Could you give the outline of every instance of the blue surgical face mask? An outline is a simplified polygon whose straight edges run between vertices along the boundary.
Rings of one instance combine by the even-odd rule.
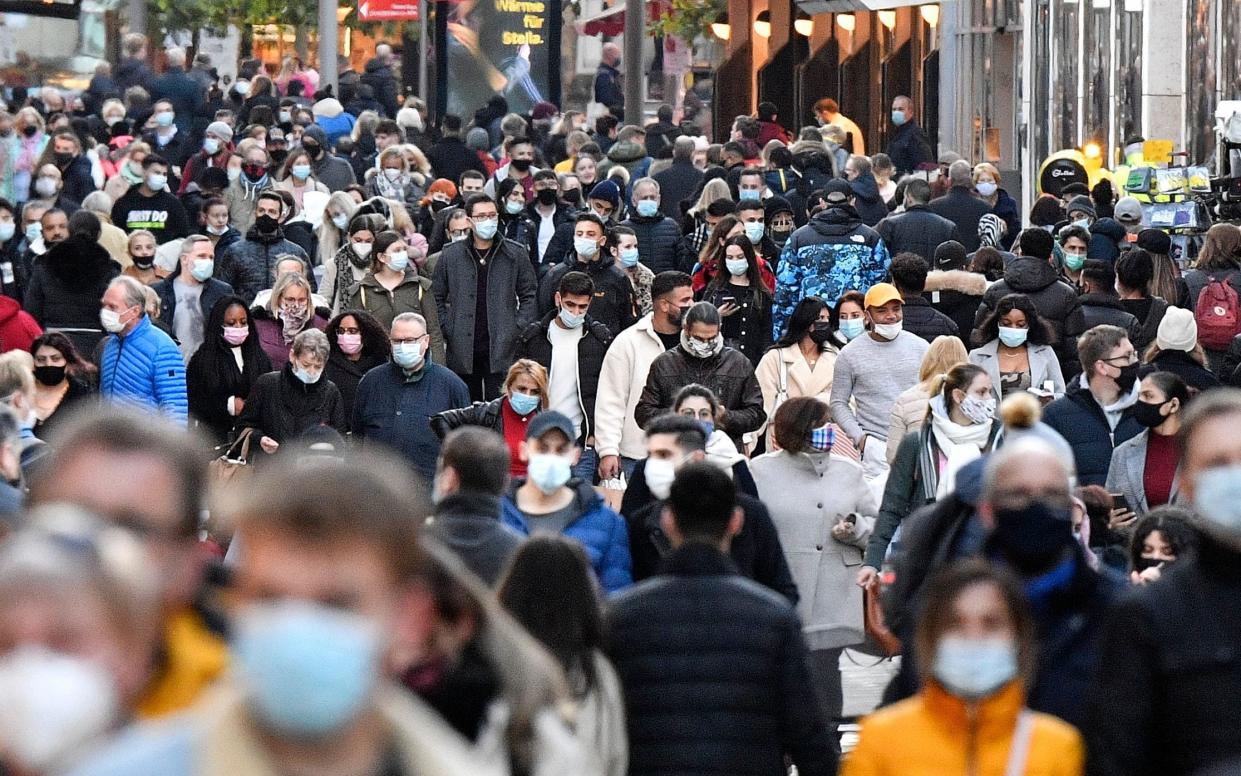
[[[331,221],[337,229],[344,231],[348,225],[349,219],[348,215],[341,213],[331,216]]]
[[[619,250],[619,257],[623,266],[627,268],[631,268],[635,266],[639,263],[639,252],[636,246]]]
[[[524,204],[511,200],[506,200],[505,205],[505,209],[508,214],[513,215],[520,213],[524,210]]]
[[[852,341],[863,334],[865,330],[865,323],[863,318],[856,318],[852,319],[840,319],[838,331],[844,336],[846,340]]]
[[[410,264],[407,251],[395,251],[388,254],[388,265],[391,270],[398,272],[404,272]]]
[[[1084,218],[1076,221],[1072,222],[1072,225],[1088,230],[1091,224],[1090,220],[1088,218]]]
[[[250,605],[234,618],[232,648],[234,663],[249,708],[267,725],[283,733],[304,736],[321,736],[343,728],[364,712],[381,671],[382,631],[378,624],[362,616],[311,602],[285,600]]]
[[[305,180],[309,178],[311,173],[311,166],[308,164],[298,164],[292,166],[291,171],[292,175],[299,180]]]
[[[317,383],[321,376],[322,372],[316,373],[310,372],[298,366],[294,365],[292,371],[296,378],[305,384],[310,385]]]
[[[744,258],[736,259],[726,257],[725,262],[727,270],[733,276],[745,275],[749,267],[748,260]]]
[[[585,319],[585,315],[579,315],[569,312],[567,309],[561,308],[558,315],[561,322],[569,329],[576,329],[581,327],[584,323]]]
[[[541,400],[538,395],[534,395],[517,393],[509,394],[508,402],[515,413],[523,416],[535,411],[540,405]]]
[[[761,242],[765,233],[765,225],[761,222],[747,222],[744,226],[745,234],[752,244],[756,245]]]
[[[550,495],[566,484],[571,476],[571,464],[568,458],[554,454],[535,454],[530,457],[527,469],[528,476],[533,484],[543,493]]]
[[[647,218],[655,216],[659,210],[659,201],[649,200],[641,200],[637,202],[636,207],[639,216]]]
[[[7,242],[12,238],[15,233],[16,225],[13,221],[0,222],[0,243]]]
[[[891,119],[893,124],[897,126],[903,126],[907,121],[905,112],[901,110],[893,110],[891,113]]]
[[[420,343],[415,342],[413,343],[402,343],[394,344],[392,348],[393,359],[396,364],[403,369],[408,370],[412,370],[423,360],[423,356]]]
[[[574,237],[574,247],[575,251],[579,257],[589,260],[594,258],[598,253],[599,247],[597,240],[593,238]]]
[[[489,219],[474,221],[474,230],[476,235],[483,240],[490,240],[495,237],[498,227],[498,221],[494,218]]]
[[[1021,328],[1000,326],[998,336],[1002,344],[1011,348],[1016,348],[1026,343],[1029,331],[1027,328]]]
[[[742,189],[738,191],[739,197],[739,201],[745,202],[746,201],[757,201],[761,199],[761,191],[756,189]]]
[[[213,275],[214,267],[214,260],[210,258],[197,258],[193,260],[191,268],[191,276],[200,282],[204,282]]]
[[[175,114],[170,111],[160,111],[155,114],[156,123],[161,127],[166,127],[172,124],[174,121]]]
[[[1224,465],[1210,468],[1197,475],[1194,482],[1194,508],[1204,522],[1222,532],[1235,537],[1241,537],[1241,465]]]
[[[24,232],[26,239],[28,243],[33,243],[40,239],[42,235],[41,223],[36,221],[27,225]]]
[[[933,676],[944,688],[957,697],[971,701],[977,701],[993,694],[1017,677],[1018,669],[1016,644],[1010,639],[1000,638],[977,639],[954,636],[944,636],[938,645],[932,669]]]
[[[700,420],[698,421],[702,428],[707,438],[710,439],[715,429],[715,425],[713,421],[707,420]]]

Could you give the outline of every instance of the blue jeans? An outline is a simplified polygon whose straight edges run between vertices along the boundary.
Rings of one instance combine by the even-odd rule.
[[[594,485],[597,479],[598,457],[594,448],[588,446],[583,449],[578,462],[572,469],[572,476],[579,479],[590,485]]]
[[[638,459],[620,456],[620,463],[621,469],[627,481],[631,479],[634,471],[639,463],[642,459]]]

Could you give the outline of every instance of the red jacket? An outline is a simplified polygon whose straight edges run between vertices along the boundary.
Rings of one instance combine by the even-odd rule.
[[[17,301],[11,297],[0,295],[0,353],[12,350],[25,350],[29,351],[34,340],[44,332],[32,316],[25,312]]]

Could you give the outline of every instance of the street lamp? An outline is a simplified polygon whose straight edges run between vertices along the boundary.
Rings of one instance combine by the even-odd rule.
[[[809,37],[813,34],[814,28],[814,19],[804,11],[799,8],[794,23],[794,28],[797,33],[805,37]]]
[[[878,18],[882,25],[890,31],[892,31],[896,25],[897,19],[896,11],[891,10],[882,10],[878,12]]]
[[[836,21],[839,27],[847,32],[852,33],[856,27],[856,16],[851,13],[836,14]]]
[[[770,13],[767,9],[759,12],[753,24],[754,32],[760,37],[765,38],[769,38],[771,34]]]
[[[932,28],[937,26],[940,16],[940,7],[937,5],[924,5],[920,7],[920,13],[926,24]]]
[[[729,40],[731,33],[731,28],[728,19],[727,13],[720,13],[710,25],[712,33],[722,40]]]

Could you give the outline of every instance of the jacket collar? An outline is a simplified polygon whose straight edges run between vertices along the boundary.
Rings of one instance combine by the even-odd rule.
[[[465,491],[452,494],[443,498],[436,507],[435,518],[478,518],[491,519],[499,523],[501,511],[501,500],[499,496],[493,496],[481,493]]]
[[[959,730],[967,730],[973,726],[979,739],[1001,738],[1008,736],[1025,704],[1025,692],[1019,680],[1011,682],[996,693],[975,703],[970,703],[949,693],[934,679],[926,682],[921,693],[925,704],[935,718],[948,727]]]
[[[664,559],[661,572],[675,576],[701,577],[708,576],[732,576],[741,574],[732,559],[717,548],[702,542],[690,541],[683,544]]]

